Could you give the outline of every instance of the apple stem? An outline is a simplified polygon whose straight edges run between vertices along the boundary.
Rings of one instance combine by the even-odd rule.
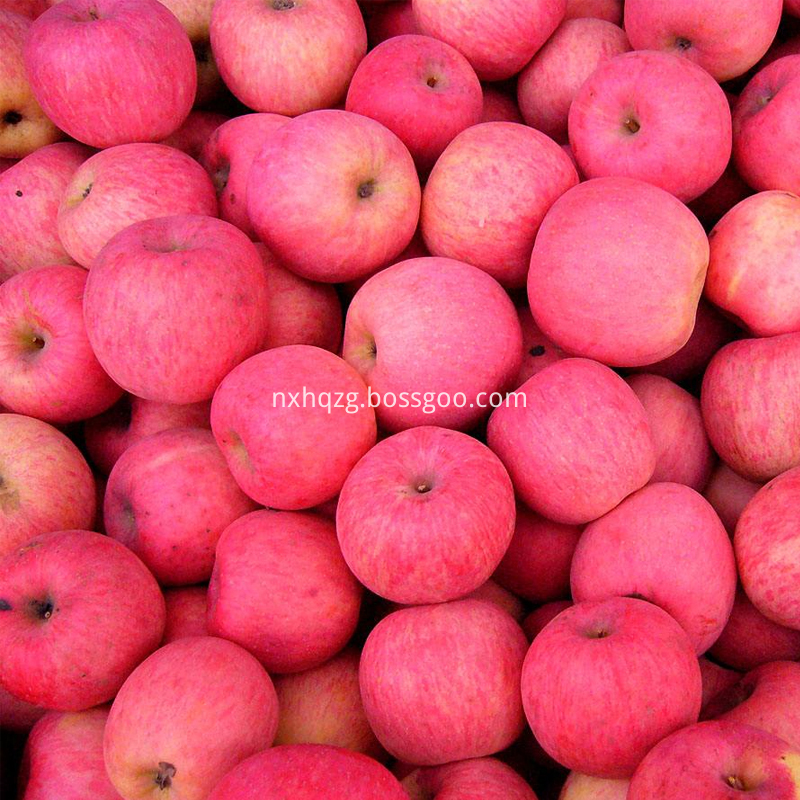
[[[158,762],[158,771],[156,775],[155,782],[159,788],[162,791],[171,787],[173,779],[177,771],[174,765],[167,762]]]

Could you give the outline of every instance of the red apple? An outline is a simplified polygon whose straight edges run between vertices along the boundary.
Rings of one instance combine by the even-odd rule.
[[[528,614],[522,622],[522,627],[530,642],[554,619],[565,610],[573,605],[572,600],[560,600],[546,603]]]
[[[365,19],[366,27],[370,46],[374,48],[382,42],[395,36],[420,33],[415,19],[411,0],[394,0],[390,2],[377,1],[370,3],[365,2],[361,4]]]
[[[525,615],[525,608],[521,599],[516,595],[509,591],[493,580],[489,579],[463,598],[481,600],[495,605],[510,615],[516,622],[521,623]]]
[[[598,778],[576,772],[571,772],[566,781],[559,796],[559,800],[626,800],[630,780],[622,779],[610,779]]]
[[[208,635],[207,622],[207,586],[188,586],[168,589],[164,590],[164,596],[166,608],[166,620],[162,645],[187,637]]]
[[[48,0],[0,0],[0,8],[16,13],[29,18],[34,19],[46,10],[49,6]]]
[[[703,683],[703,696],[701,714],[702,719],[705,710],[721,693],[738,682],[742,678],[742,673],[723,667],[703,656],[699,658],[699,662]]]
[[[537,800],[534,792],[525,780],[509,766],[494,758],[477,758],[440,766],[428,767],[416,770],[403,780],[403,785],[411,800]]]
[[[182,125],[173,133],[161,141],[162,144],[178,149],[199,161],[203,149],[208,139],[215,130],[230,118],[225,115],[209,111],[192,111]]]
[[[567,0],[565,19],[588,17],[602,19],[618,25],[622,25],[623,19],[623,0]]]
[[[480,122],[504,122],[523,123],[524,121],[516,101],[512,95],[496,87],[496,85],[489,84],[483,86],[483,110]]]
[[[527,306],[518,306],[517,311],[522,333],[523,362],[519,372],[513,384],[515,388],[520,386],[531,377],[549,365],[567,357],[563,350],[544,335],[536,324]]]
[[[722,217],[736,205],[753,193],[752,189],[747,185],[739,174],[732,160],[731,160],[720,178],[704,193],[688,204],[690,208],[707,229],[711,229]]]
[[[45,708],[23,701],[0,686],[0,730],[6,732],[27,734],[38,720],[48,712]]]
[[[731,536],[733,536],[737,522],[747,504],[763,484],[751,482],[743,478],[732,470],[724,463],[720,463],[713,473],[703,493],[706,498],[712,505]]]

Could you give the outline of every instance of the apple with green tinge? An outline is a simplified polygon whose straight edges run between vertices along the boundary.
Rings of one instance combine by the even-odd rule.
[[[558,800],[626,800],[630,780],[622,779],[607,779],[595,777],[576,772],[571,772],[564,785]]]
[[[413,772],[401,782],[411,800],[537,800],[536,795],[526,781],[508,765],[494,758],[481,758],[462,761],[441,766],[425,767]]]

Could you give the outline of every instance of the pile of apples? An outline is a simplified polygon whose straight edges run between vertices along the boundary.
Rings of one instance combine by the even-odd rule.
[[[202,0],[0,0],[0,795],[21,800],[773,800],[800,800],[800,0]]]

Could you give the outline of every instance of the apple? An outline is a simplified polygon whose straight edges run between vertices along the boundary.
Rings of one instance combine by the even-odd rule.
[[[721,6],[712,0],[676,0],[656,5],[644,0],[626,0],[624,10],[624,24],[632,45],[637,50],[664,50],[684,57],[700,66],[720,82],[728,81],[745,73],[759,61],[775,38],[781,19],[783,0],[730,0]]]
[[[210,26],[211,45],[221,75],[226,85],[240,101],[253,110],[295,116],[309,111],[333,106],[343,98],[352,75],[367,49],[366,29],[356,0],[217,0],[213,8]]]
[[[45,422],[18,414],[0,413],[0,559],[40,534],[73,528],[90,528],[94,523],[96,507],[95,482],[89,467],[80,451],[65,435]]]
[[[800,16],[800,2],[797,0],[784,0],[784,10],[789,14],[795,17]]]
[[[718,180],[727,166],[731,153],[731,113],[723,90],[705,70],[685,58],[667,52],[639,50],[617,56],[601,64],[582,85],[569,110],[569,140],[582,173],[591,178],[612,176],[634,178],[649,182],[673,194],[682,201],[689,201],[701,195]]]
[[[29,18],[34,19],[46,10],[49,6],[48,0],[0,0],[0,8],[16,13]]]
[[[501,6],[486,0],[457,0],[444,4],[436,0],[413,0],[413,8],[416,21],[422,33],[448,43],[466,56],[481,79],[487,81],[501,81],[518,73],[547,40],[565,16],[566,0],[516,0]]]
[[[494,758],[477,758],[439,766],[421,768],[413,772],[403,780],[402,784],[412,800],[537,800],[534,792],[525,780],[509,766]]]
[[[311,513],[262,510],[245,515],[227,527],[220,538],[208,591],[208,628],[211,633],[236,642],[254,654],[271,673],[294,673],[320,666],[341,651],[355,631],[360,611],[362,588],[349,571],[337,544],[335,526],[331,521]]]
[[[707,229],[711,229],[724,215],[740,202],[752,194],[753,190],[747,185],[739,174],[732,159],[716,183],[697,198],[689,203],[689,207]]]
[[[199,160],[204,146],[211,134],[220,126],[230,118],[226,115],[210,111],[192,110],[182,125],[159,143],[182,151],[196,160]]]
[[[395,36],[420,33],[415,19],[411,0],[394,0],[390,2],[375,2],[362,4],[362,10],[364,14],[369,43],[371,47],[375,47],[384,41]]]
[[[768,483],[756,493],[743,512],[736,526],[734,544],[741,582],[749,599],[761,613],[777,624],[800,631],[800,585],[798,581],[798,553],[800,549],[800,528],[798,524],[798,500],[800,496],[800,466],[786,471]]]
[[[408,800],[408,796],[394,776],[382,765],[367,756],[337,747],[313,744],[295,744],[275,747],[257,754],[242,762],[223,779],[208,796],[208,800],[283,800],[288,797],[294,800],[317,800],[322,797],[336,798],[345,797],[349,800]]]
[[[114,236],[95,259],[87,281],[84,299],[84,316],[89,340],[101,365],[116,383],[132,394],[154,401],[177,404],[193,403],[208,399],[231,369],[259,349],[266,332],[267,286],[258,252],[244,234],[228,223],[208,216],[178,215],[137,222]]]
[[[448,146],[435,165],[424,190],[421,214],[421,229],[427,248],[433,255],[465,261],[485,271],[506,287],[524,286],[537,231],[549,209],[566,191],[578,184],[579,178],[571,161],[558,145],[542,133],[526,126],[514,123],[494,122],[476,125],[459,134]]]
[[[627,381],[645,408],[656,448],[657,460],[651,483],[660,482],[680,483],[702,492],[709,480],[715,464],[715,457],[704,428],[699,399],[668,379],[657,375],[644,373],[629,377]]]
[[[800,332],[761,339],[746,339],[730,343],[719,350],[708,365],[702,382],[701,405],[705,427],[712,446],[729,467],[748,480],[762,483],[800,464]]]
[[[609,368],[591,360],[569,358],[557,362],[536,374],[518,389],[515,396],[494,410],[488,424],[487,442],[508,469],[519,499],[536,512],[554,521],[572,525],[579,525],[600,517],[650,480],[655,464],[655,450],[645,410],[631,388]]]
[[[706,800],[727,800],[746,792],[765,800],[792,800],[797,797],[800,784],[799,753],[778,737],[749,726],[730,722],[712,721],[690,726],[667,737],[649,752],[633,775],[626,800],[684,800],[688,798],[702,798]]]
[[[183,214],[217,216],[217,204],[214,189],[207,175],[194,159],[180,151],[162,144],[134,143],[108,148],[91,157],[76,170],[65,190],[58,211],[58,232],[65,249],[76,262],[88,269],[112,237],[133,223],[148,219]]]
[[[251,165],[247,186],[247,211],[258,238],[290,269],[309,279],[332,283],[351,280],[369,274],[399,254],[410,242],[418,222],[420,198],[419,182],[411,155],[397,136],[374,120],[347,111],[323,110],[302,115],[276,130],[267,140]],[[225,5],[223,0],[214,9]]]
[[[489,84],[483,86],[483,110],[480,122],[503,122],[524,123],[522,115],[515,99],[512,95],[496,87],[496,85]]]
[[[63,0],[49,9],[35,20],[26,39],[24,53],[26,71],[35,97],[48,117],[67,134],[83,143],[100,148],[131,142],[159,141],[174,132],[188,116],[196,93],[197,77],[192,46],[179,21],[157,0]]]
[[[64,423],[87,419],[105,411],[121,397],[122,391],[101,368],[89,344],[83,319],[83,296],[87,273],[77,266],[52,266],[32,269],[14,276],[0,286],[0,371],[4,376],[0,389],[0,402],[10,410],[54,423]]]
[[[280,709],[278,730],[275,740],[275,745],[308,744],[321,744],[342,747],[380,760],[386,755],[366,720],[359,688],[359,669],[360,653],[353,649],[348,649],[319,666],[302,672],[275,677],[275,685]]]
[[[516,378],[513,383],[515,388],[520,386],[531,377],[549,365],[568,356],[563,350],[544,335],[536,324],[527,305],[517,306],[517,311],[522,333],[522,340],[523,358],[522,365]]]
[[[165,621],[164,599],[154,578],[134,554],[114,540],[93,532],[75,530],[49,533],[37,537],[0,560],[0,647],[4,655],[0,668],[0,681],[6,690],[28,702],[55,710],[82,710],[111,700],[134,668],[157,647],[162,637]]]
[[[626,800],[629,783],[628,779],[609,779],[599,778],[572,771],[568,776],[558,800]]]
[[[531,257],[526,287],[532,314],[541,331],[567,352],[619,367],[633,367],[651,364],[676,353],[690,339],[708,265],[709,243],[701,224],[683,204],[658,187],[627,177],[592,179],[572,188],[555,201],[542,222]]]
[[[427,173],[451,141],[465,129],[480,122],[483,108],[483,93],[477,76],[467,60],[459,51],[444,42],[430,37],[411,34],[393,37],[379,44],[359,63],[347,92],[346,109],[378,121],[398,136],[408,149],[421,173]]]
[[[722,666],[702,655],[699,660],[703,684],[703,697],[701,713],[702,719],[707,707],[724,691],[737,683],[742,678],[742,673]]]
[[[110,472],[105,495],[104,518],[106,533],[136,553],[161,584],[182,586],[207,581],[211,576],[218,539],[231,522],[256,509],[256,505],[236,484],[210,430],[181,428],[160,432],[136,442],[123,453]]]
[[[252,239],[256,237],[247,212],[247,183],[251,165],[269,136],[287,122],[290,118],[275,114],[246,114],[228,120],[213,131],[203,147],[199,160],[211,178],[217,193],[221,218],[235,225]]]
[[[463,597],[482,585],[494,572],[513,536],[515,515],[514,488],[502,463],[488,447],[463,433],[433,426],[421,426],[398,433],[378,443],[354,466],[341,489],[336,516],[336,531],[345,561],[362,584],[380,596],[401,604],[436,603]]]
[[[366,386],[354,369],[334,354],[316,347],[296,345],[271,349],[250,358],[229,373],[216,391],[211,408],[211,423],[215,438],[236,481],[248,495],[262,505],[285,510],[298,510],[311,508],[335,498],[354,464],[375,444],[377,433],[374,410],[369,406]]]
[[[548,624],[565,610],[573,605],[572,600],[559,600],[546,603],[533,611],[524,618],[522,625],[524,631],[531,642]]]
[[[641,600],[619,597],[608,600],[578,603],[560,614],[534,639],[526,657],[522,674],[522,696],[526,715],[532,731],[546,752],[567,768],[603,778],[628,778],[648,751],[667,735],[696,721],[700,710],[702,689],[698,661],[690,641],[679,624],[663,610]]]
[[[47,713],[47,709],[21,700],[0,686],[0,729],[4,732],[27,734],[38,720]]]
[[[481,600],[495,605],[507,613],[520,624],[525,616],[525,608],[521,599],[516,595],[509,591],[493,580],[489,579],[463,598]]]
[[[519,690],[520,672],[527,644],[524,633],[510,616],[492,604],[476,600],[460,600],[442,604],[412,607],[393,612],[374,627],[364,645],[360,668],[361,693],[367,718],[379,741],[390,754],[413,765],[428,766],[491,755],[510,745],[520,735],[524,724]]]
[[[0,157],[20,159],[42,147],[59,140],[63,135],[44,113],[34,97],[25,70],[23,59],[23,45],[32,23],[30,19],[11,10],[0,8],[0,90],[2,97],[0,104]]]
[[[755,68],[763,67],[784,56],[800,54],[800,36],[795,34],[783,41],[778,37],[775,39],[765,55]],[[784,11],[794,16],[800,16],[800,5],[797,0],[784,0]],[[793,5],[797,6],[794,10],[790,7]]]
[[[4,231],[0,241],[0,283],[15,274],[38,266],[71,262],[59,238],[57,230],[57,212],[62,195],[74,172],[91,153],[89,149],[74,143],[56,143],[39,149],[0,174],[0,228]]]
[[[598,18],[582,17],[573,19],[566,19],[521,72],[517,84],[517,97],[520,109],[526,123],[561,143],[568,142],[568,116],[570,107],[581,86],[600,64],[631,49],[626,33],[617,25]]]
[[[374,275],[358,290],[349,307],[345,322],[343,356],[369,384],[380,426],[391,433],[421,424],[469,430],[488,415],[493,399],[498,402],[519,371],[522,355],[521,332],[514,305],[499,284],[481,269],[450,259],[429,257],[411,259],[392,266]]]
[[[742,477],[732,470],[725,463],[720,463],[714,471],[703,493],[705,497],[712,505],[731,536],[733,536],[737,522],[747,504],[763,484],[752,482]]]
[[[124,798],[170,796],[184,800],[204,800],[226,773],[244,759],[270,746],[277,728],[278,708],[276,695],[271,679],[254,657],[233,643],[211,637],[190,637],[163,646],[138,666],[121,688],[112,705],[104,735],[104,756],[107,773],[114,787]]]
[[[207,622],[207,587],[203,585],[171,588],[164,590],[164,596],[166,608],[166,620],[162,646],[176,640],[189,637],[208,635]]]
[[[618,25],[622,25],[623,19],[623,0],[567,0],[565,19],[581,18],[586,17],[602,19]]]

